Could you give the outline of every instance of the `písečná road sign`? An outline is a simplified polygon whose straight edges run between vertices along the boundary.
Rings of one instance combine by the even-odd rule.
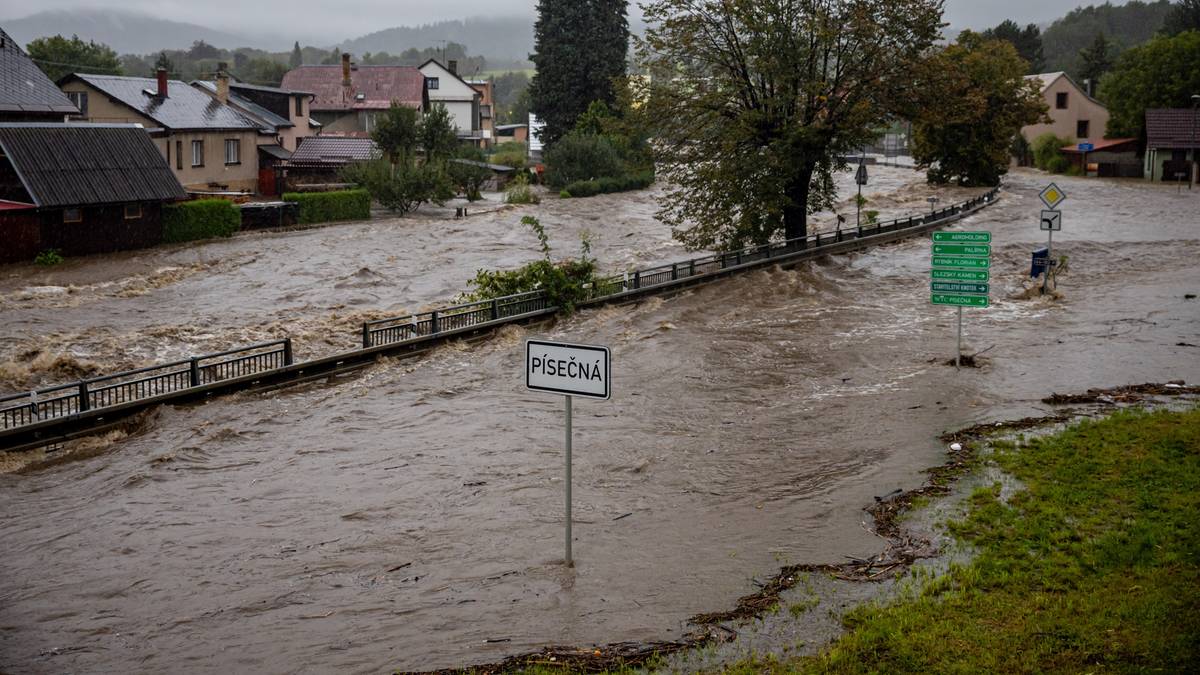
[[[1055,210],[1042,210],[1040,220],[1040,229],[1044,231],[1061,231],[1062,223],[1062,212]]]
[[[939,280],[969,281],[976,282],[985,282],[989,280],[989,272],[986,270],[964,270],[942,269],[933,269],[931,272],[932,279]]]
[[[1066,194],[1054,183],[1051,184],[1042,190],[1039,196],[1048,209],[1055,209],[1060,203],[1066,199]]]
[[[611,363],[610,350],[606,347],[549,342],[530,339],[526,343],[526,384],[528,389],[564,395],[606,400],[610,398]]]
[[[931,294],[931,303],[937,305],[947,305],[965,307],[988,307],[988,297],[981,295],[964,295],[937,293]]]
[[[990,258],[984,257],[941,256],[940,256],[934,255],[932,258],[932,266],[937,267],[963,268],[970,269],[986,269],[990,267]]]
[[[931,284],[931,291],[939,293],[947,293],[956,294],[960,293],[971,294],[983,294],[985,295],[989,293],[989,285],[985,283],[955,282],[943,282],[933,281]]]
[[[948,244],[934,243],[932,249],[933,255],[957,255],[980,256],[990,256],[991,252],[991,245],[983,244]]]
[[[932,240],[936,243],[991,243],[991,233],[986,231],[939,231],[932,234]]]

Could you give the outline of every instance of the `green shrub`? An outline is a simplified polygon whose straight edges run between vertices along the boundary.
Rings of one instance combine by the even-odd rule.
[[[488,161],[494,164],[509,166],[519,170],[524,169],[527,165],[527,154],[522,148],[518,150],[505,150],[493,153],[490,157]],[[507,145],[515,145],[513,144],[504,144]]]
[[[49,249],[39,252],[34,261],[36,264],[42,266],[54,266],[63,263],[64,259],[59,249]]]
[[[505,202],[511,204],[540,204],[540,198],[529,184],[527,179],[524,174],[518,174],[505,190]]]
[[[370,218],[371,195],[366,188],[342,191],[317,193],[287,193],[283,195],[284,201],[295,202],[299,205],[298,222],[306,224],[345,220],[361,220]]]
[[[163,207],[163,240],[167,242],[179,242],[230,236],[241,228],[241,212],[237,205],[225,199],[202,199],[169,205]]]
[[[563,191],[569,197],[588,197],[600,194],[626,191],[647,188],[654,182],[654,174],[651,170],[617,177],[609,177],[593,180],[575,182],[568,185]]]
[[[1055,173],[1062,173],[1069,167],[1069,163],[1059,150],[1070,143],[1069,139],[1058,138],[1053,132],[1046,132],[1035,139],[1032,146],[1034,163],[1037,168]]]
[[[538,238],[543,258],[525,265],[517,269],[496,271],[478,270],[474,279],[467,282],[475,290],[463,295],[461,299],[467,301],[487,300],[542,289],[553,304],[568,313],[573,312],[576,304],[586,298],[588,290],[596,283],[597,260],[590,257],[591,246],[589,236],[585,231],[581,236],[581,254],[578,260],[569,259],[555,263],[551,258],[551,250],[545,230],[538,220],[531,216],[524,216],[520,221],[531,228]]]
[[[453,161],[447,162],[447,174],[454,188],[470,202],[482,199],[481,191],[483,186],[493,176],[491,171],[488,167],[462,162],[485,162],[486,158],[481,151],[473,147],[460,148],[455,159],[463,161]]]
[[[609,138],[574,131],[565,135],[545,151],[546,181],[550,186],[560,189],[572,183],[608,177],[620,176],[625,170],[625,164],[620,151]]]

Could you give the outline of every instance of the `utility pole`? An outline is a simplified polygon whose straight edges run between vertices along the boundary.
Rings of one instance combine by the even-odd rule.
[[[1191,154],[1191,162],[1189,168],[1189,192],[1191,189],[1196,176],[1197,154],[1197,110],[1200,105],[1200,94],[1195,94],[1191,95],[1192,105]]]

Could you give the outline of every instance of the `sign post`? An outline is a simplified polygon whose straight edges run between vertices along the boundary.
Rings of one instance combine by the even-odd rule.
[[[611,365],[610,350],[606,347],[550,342],[530,339],[526,341],[526,363],[525,367],[526,389],[563,395],[565,401],[565,563],[569,568],[574,566],[572,547],[572,494],[573,396],[607,401],[611,396]]]
[[[1062,221],[1061,212],[1057,210],[1057,206],[1066,200],[1066,195],[1055,183],[1051,183],[1038,195],[1049,210],[1041,212],[1040,228],[1048,232],[1047,257],[1048,263],[1043,277],[1042,294],[1046,294],[1048,281],[1052,270],[1053,253],[1052,244],[1053,231],[1060,230]]]
[[[860,157],[860,160],[855,179],[858,192],[856,200],[857,210],[856,225],[861,235],[861,214],[863,201],[862,196],[862,187],[867,184],[868,176],[865,161],[865,157]]]
[[[934,232],[932,236],[931,303],[937,305],[948,305],[957,307],[957,347],[955,363],[956,368],[960,367],[962,354],[962,320],[964,307],[987,307],[989,303],[989,276],[991,248],[991,232],[942,232]]]

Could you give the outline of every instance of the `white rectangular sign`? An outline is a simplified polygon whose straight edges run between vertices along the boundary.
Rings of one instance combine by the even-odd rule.
[[[526,340],[526,385],[528,389],[559,394],[606,400],[610,398],[611,363],[609,347]]]
[[[1053,210],[1041,210],[1040,229],[1044,231],[1060,231],[1062,224],[1062,215],[1061,211]]]

